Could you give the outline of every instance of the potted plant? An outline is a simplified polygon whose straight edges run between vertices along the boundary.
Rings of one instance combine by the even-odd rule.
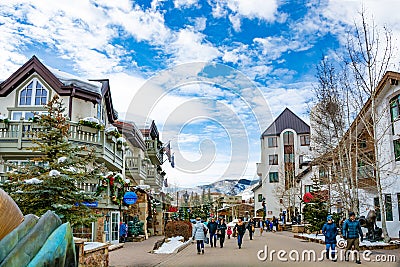
[[[92,134],[97,134],[99,130],[103,130],[104,128],[104,126],[100,123],[98,119],[91,117],[87,117],[83,119],[82,119],[78,122],[79,128],[78,126],[78,131],[82,132],[86,132]]]
[[[0,117],[0,129],[8,129],[9,123],[9,119],[4,117]]]
[[[116,142],[117,139],[121,137],[122,137],[121,133],[119,132],[117,128],[113,126],[109,126],[105,131],[105,132],[107,139],[112,140],[114,142]]]

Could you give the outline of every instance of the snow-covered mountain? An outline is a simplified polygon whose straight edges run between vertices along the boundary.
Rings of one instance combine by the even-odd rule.
[[[227,195],[233,196],[238,195],[243,195],[244,199],[248,199],[249,191],[251,192],[251,188],[253,188],[258,182],[258,180],[238,179],[225,179],[223,180],[217,181],[207,185],[202,185],[191,188],[180,188],[178,192],[182,193],[186,191],[190,194],[192,192],[202,194],[204,188],[206,194],[210,188],[211,193],[215,192],[220,193]]]

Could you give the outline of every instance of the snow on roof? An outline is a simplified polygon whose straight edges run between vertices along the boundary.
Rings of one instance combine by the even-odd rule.
[[[72,84],[87,91],[96,93],[101,94],[101,91],[102,85],[100,82],[96,82],[85,80],[84,80],[80,77],[76,76],[72,74],[61,71],[62,70],[55,69],[46,65],[46,66],[63,84],[67,86]]]

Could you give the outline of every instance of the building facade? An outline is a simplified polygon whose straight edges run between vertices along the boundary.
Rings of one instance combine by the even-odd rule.
[[[257,173],[260,178],[259,186],[254,187],[255,216],[260,216],[264,211],[266,218],[278,217],[281,213],[286,213],[288,219],[300,212],[301,208],[299,197],[307,191],[312,183],[310,180],[297,179],[303,172],[307,171],[310,160],[310,127],[302,120],[290,110],[287,107],[264,132],[261,136],[261,162],[257,164]],[[262,206],[264,201],[265,207]]]

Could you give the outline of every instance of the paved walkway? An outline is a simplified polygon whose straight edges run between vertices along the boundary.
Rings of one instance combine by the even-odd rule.
[[[236,243],[236,239],[227,239],[224,248],[212,248],[207,244],[204,255],[197,255],[195,244],[190,245],[177,254],[169,255],[157,255],[146,252],[151,250],[153,245],[159,238],[153,237],[141,243],[127,243],[124,248],[116,251],[110,252],[110,266],[214,266],[285,266],[289,265],[306,266],[310,267],[313,266],[360,266],[352,262],[345,262],[340,259],[336,263],[329,260],[318,261],[314,262],[307,261],[297,262],[290,260],[288,255],[291,250],[297,250],[300,254],[300,260],[304,250],[313,250],[317,253],[316,257],[319,258],[324,247],[323,245],[294,238],[292,233],[284,232],[279,232],[275,233],[266,233],[261,237],[256,235],[254,240],[250,241],[247,232],[244,238],[242,249],[238,249]],[[395,250],[380,250],[374,251],[370,257],[371,262],[362,259],[362,266],[372,266],[389,267],[400,266],[400,249]],[[284,262],[278,260],[277,252],[273,253],[273,258],[268,257],[265,261],[260,261],[257,256],[258,251],[264,249],[267,244],[268,254],[274,251],[284,250],[288,253],[282,257],[289,260]],[[388,263],[376,262],[377,257],[390,255],[396,255],[397,262]]]

